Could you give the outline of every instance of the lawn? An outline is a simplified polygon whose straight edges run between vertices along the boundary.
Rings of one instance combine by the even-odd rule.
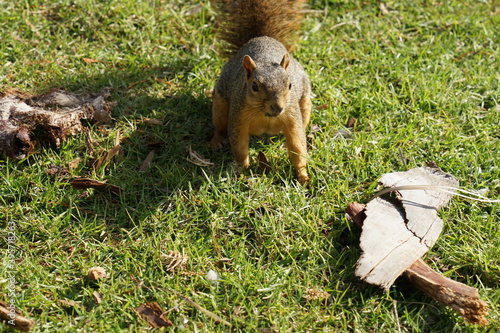
[[[492,332],[500,325],[500,205],[455,198],[439,213],[446,225],[437,243],[423,259],[446,276],[479,289],[480,297],[490,304],[489,325],[481,328],[467,323],[454,311],[432,300],[402,278],[387,292],[358,280],[353,271],[361,252],[358,245],[360,233],[345,216],[344,209],[352,201],[365,203],[376,192],[377,180],[383,173],[406,170],[433,162],[459,179],[461,187],[500,199],[500,4],[496,1],[386,1],[382,7],[375,1],[311,1],[294,55],[310,74],[314,94],[311,127],[308,132],[310,185],[305,188],[297,183],[281,136],[251,140],[252,165],[248,174],[238,175],[229,149],[213,153],[207,144],[211,136],[210,97],[215,81],[224,63],[214,31],[216,20],[209,1],[154,0],[148,1],[34,0],[30,1],[0,1],[0,93],[13,87],[36,95],[58,87],[74,93],[92,93],[110,89],[113,121],[106,125],[87,123],[93,152],[83,132],[70,137],[57,149],[36,145],[36,152],[21,162],[0,156],[0,252],[5,263],[13,254],[16,264],[0,266],[0,301],[15,302],[16,309],[36,323],[31,332],[147,332],[152,326],[137,314],[140,305],[157,302],[173,325],[163,331],[206,332]],[[121,186],[123,193],[74,189],[69,183],[80,176]],[[105,269],[108,277],[93,282],[86,274],[96,265]],[[120,153],[96,167],[95,161],[119,142]],[[271,161],[271,170],[265,174],[256,161],[259,150]],[[189,148],[214,164],[205,166],[194,164],[188,153]],[[9,230],[16,234],[15,251],[7,251]],[[146,170],[139,168],[153,150],[152,159]],[[210,269],[217,273],[219,281],[206,279]],[[47,172],[55,165],[68,170],[60,173]],[[357,119],[354,127],[346,128],[349,117]],[[0,333],[12,330],[0,325]]]

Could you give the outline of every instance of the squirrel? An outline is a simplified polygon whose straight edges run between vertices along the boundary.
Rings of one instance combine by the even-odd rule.
[[[220,0],[215,2],[218,12],[219,32],[220,38],[232,45],[233,51],[232,56],[223,68],[214,88],[212,103],[212,120],[215,130],[210,146],[214,149],[221,149],[227,135],[236,162],[245,169],[249,169],[249,141],[250,135],[274,134],[283,133],[291,162],[294,166],[299,184],[308,183],[306,128],[310,120],[311,108],[311,87],[309,78],[302,66],[290,54],[289,40],[294,32],[298,30],[302,19],[302,10],[305,0]]]

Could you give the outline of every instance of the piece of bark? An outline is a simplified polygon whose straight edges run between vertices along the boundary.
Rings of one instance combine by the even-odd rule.
[[[434,244],[442,230],[443,226],[443,222],[437,215],[437,210],[445,206],[454,195],[441,191],[414,189],[412,190],[399,190],[397,194],[403,206],[405,214],[407,228],[426,245],[430,248]],[[402,172],[397,172],[384,174],[379,181],[384,187],[394,187],[408,185],[420,185],[458,187],[459,183],[456,178],[437,167],[421,167]]]
[[[20,331],[26,332],[30,331],[33,327],[35,322],[22,316],[20,312],[16,308],[11,311],[11,307],[4,302],[0,301],[0,320],[5,322],[7,326]]]
[[[433,270],[421,259],[417,259],[410,267],[405,270],[403,274],[407,279],[433,299],[452,308],[462,316],[469,322],[474,324],[485,325],[488,323],[485,317],[488,312],[488,307],[487,303],[479,298],[478,290],[474,288],[448,278]],[[366,216],[365,211],[365,205],[353,202],[348,205],[346,212],[348,216],[358,228],[362,228]]]
[[[3,154],[10,158],[17,159],[22,159],[26,158],[33,149],[34,145],[30,138],[29,133],[30,132],[28,128],[24,126],[15,126],[0,119],[0,154]]]
[[[456,311],[469,322],[474,324],[485,325],[489,323],[485,317],[488,313],[488,304],[480,298],[477,289],[445,277],[431,269],[422,259],[419,259],[404,272],[404,276],[420,289],[428,295],[439,302],[449,306]]]
[[[1,94],[0,103],[0,153],[12,158],[21,159],[33,152],[34,141],[54,147],[58,147],[67,137],[83,130],[81,119],[86,119],[98,122],[107,122],[111,120],[110,111],[110,104],[104,100],[110,95],[106,90],[98,94],[78,95],[60,90],[55,90],[38,96],[34,96],[15,90],[10,89]]]
[[[397,192],[400,202],[396,203],[378,197],[368,203],[366,207],[366,219],[363,226],[359,244],[363,252],[357,263],[356,275],[369,283],[379,286],[387,290],[400,275],[433,246],[440,234],[444,224],[437,214],[437,209],[444,206],[451,199],[452,195],[447,193],[427,190],[401,190]],[[411,185],[421,185],[458,186],[458,181],[450,175],[443,172],[438,168],[421,167],[404,172],[389,173],[382,176],[379,182],[386,187],[391,187]]]

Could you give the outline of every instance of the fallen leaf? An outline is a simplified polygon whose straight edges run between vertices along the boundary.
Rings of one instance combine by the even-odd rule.
[[[149,169],[151,162],[154,156],[155,152],[156,151],[152,150],[150,152],[145,159],[141,165],[139,169],[139,172],[144,172],[148,169]]]
[[[68,300],[62,299],[63,300],[58,300],[57,303],[64,306],[69,307],[76,308],[80,306],[80,304],[79,303],[72,300]]]
[[[68,168],[71,170],[73,170],[77,168],[79,163],[81,160],[80,158],[76,158],[74,159],[70,162],[68,164]]]
[[[90,268],[87,275],[90,280],[95,281],[96,281],[107,278],[107,273],[105,269],[101,267],[98,266]]]
[[[93,148],[93,142],[90,135],[90,130],[86,127],[85,126],[82,130],[85,135],[85,140],[87,148],[88,152],[89,150],[89,155],[93,156],[95,153],[95,152]]]
[[[203,4],[198,4],[185,12],[185,15],[188,16],[192,16],[202,11],[202,10],[204,6]]]
[[[101,62],[103,61],[91,58],[84,58],[86,57],[82,58],[83,61],[88,64],[100,62]]]
[[[189,156],[188,160],[192,163],[199,166],[205,167],[209,166],[213,166],[214,164],[208,160],[203,158],[200,154],[195,151],[192,150],[190,145],[189,147],[188,145],[188,152]]]
[[[382,15],[388,15],[389,13],[388,9],[387,8],[383,2],[379,2],[379,8],[380,10]]]
[[[155,119],[144,117],[142,117],[142,122],[149,124],[156,125],[163,125],[163,120],[159,119]]]
[[[322,300],[326,299],[331,296],[330,295],[329,293],[322,290],[314,289],[306,289],[305,296],[304,294],[303,298],[309,301],[314,300]]]
[[[135,310],[144,318],[145,318],[152,327],[157,328],[172,326],[174,324],[165,316],[164,312],[161,308],[157,302],[153,302],[151,303],[142,304]]]
[[[172,272],[175,270],[179,270],[181,271],[185,270],[187,262],[189,258],[189,257],[184,255],[179,252],[170,250],[168,254],[161,254],[161,258],[165,267],[166,270]]]
[[[57,165],[52,163],[49,168],[50,169],[47,169],[46,173],[50,175],[67,175],[69,174],[69,170],[65,168],[63,168]]]
[[[357,120],[355,117],[350,117],[348,120],[346,127],[349,128],[355,127],[353,126],[356,124]]]
[[[261,150],[260,152],[259,150],[257,160],[258,158],[258,164],[265,174],[270,173],[272,170],[271,164],[270,163],[265,155]]]
[[[93,294],[94,301],[96,304],[100,304],[102,302],[102,298],[100,294],[96,291],[94,291]]]
[[[108,190],[116,194],[119,194],[123,192],[123,189],[115,185],[110,184],[92,179],[84,178],[77,178],[70,182],[71,185],[76,189],[84,189],[93,188],[99,190]]]
[[[4,302],[0,301],[0,321],[3,321],[6,326],[20,331],[27,332],[32,329],[35,322],[22,316],[20,311],[17,310],[16,306],[10,305]]]

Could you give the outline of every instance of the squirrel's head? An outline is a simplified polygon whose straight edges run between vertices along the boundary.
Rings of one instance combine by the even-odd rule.
[[[288,98],[291,88],[291,84],[287,70],[290,63],[290,58],[288,54],[285,54],[280,63],[273,63],[262,65],[257,65],[249,55],[245,55],[243,59],[243,66],[246,77],[247,103],[254,107],[262,110],[266,116],[274,117],[278,116],[284,111],[287,104]]]

